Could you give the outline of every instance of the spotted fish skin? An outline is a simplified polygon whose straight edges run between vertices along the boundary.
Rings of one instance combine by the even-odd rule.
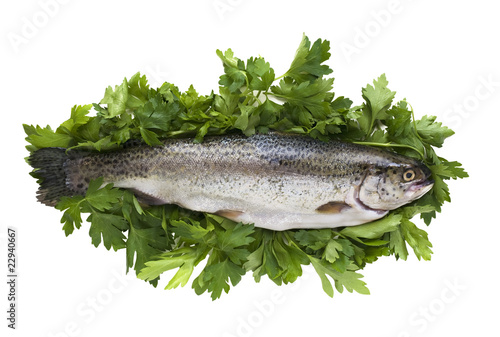
[[[41,186],[38,197],[41,202],[54,206],[61,194],[84,194],[90,181],[102,176],[105,183],[114,183],[114,186],[132,190],[142,202],[150,204],[176,204],[188,209],[218,214],[243,223],[252,223],[256,226],[276,230],[285,230],[293,228],[320,228],[358,225],[383,217],[388,211],[412,201],[426,193],[432,186],[429,169],[413,159],[371,147],[334,141],[324,142],[303,136],[270,133],[265,135],[206,137],[203,143],[195,143],[190,139],[171,139],[163,141],[163,146],[154,147],[139,145],[113,152],[86,154],[71,153],[57,162],[63,164],[54,175],[64,174],[64,186],[60,186],[60,191],[54,191],[55,179],[48,174],[52,186]],[[46,172],[50,171],[41,164],[45,156],[58,157],[54,153],[55,149],[46,148],[35,152],[30,159],[32,166]],[[404,174],[409,178],[409,170],[414,175],[410,181],[405,181]]]

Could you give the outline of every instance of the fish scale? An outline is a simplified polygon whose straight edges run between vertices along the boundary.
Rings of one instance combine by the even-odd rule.
[[[390,210],[412,201],[424,194],[432,187],[428,169],[416,160],[376,148],[337,141],[324,142],[303,136],[275,133],[247,137],[240,135],[208,137],[201,143],[196,143],[191,139],[168,139],[163,142],[163,146],[153,147],[145,145],[130,146],[121,150],[103,153],[81,153],[72,150],[68,155],[59,149],[46,148],[35,152],[30,159],[32,166],[40,169],[38,174],[48,182],[41,185],[38,199],[45,204],[54,205],[61,195],[84,194],[90,181],[102,176],[105,183],[113,183],[115,187],[131,189],[141,202],[148,204],[176,204],[191,210],[218,214],[242,223],[252,223],[258,227],[279,230],[295,228],[319,228],[357,225],[380,218]],[[56,158],[62,167],[57,170],[45,167],[45,157]],[[402,175],[409,170],[416,173],[414,181],[405,182]],[[61,182],[60,174],[65,174],[63,187]],[[391,195],[387,194],[390,189],[396,191]]]

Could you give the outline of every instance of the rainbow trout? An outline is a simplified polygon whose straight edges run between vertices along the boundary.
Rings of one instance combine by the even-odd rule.
[[[419,198],[433,187],[429,168],[416,160],[372,147],[334,141],[322,142],[309,137],[272,133],[267,135],[206,137],[203,143],[196,143],[188,139],[170,139],[163,142],[163,146],[153,147],[142,145],[131,146],[117,151],[98,153],[71,151],[59,148],[46,148],[38,150],[31,155],[29,162],[42,182],[37,193],[38,200],[47,205],[54,206],[62,196],[84,195],[90,181],[102,176],[105,184],[112,183],[117,187],[132,190],[142,203],[153,205],[166,204],[176,204],[187,209],[217,214],[238,222],[251,223],[258,227],[276,230],[284,230],[296,228],[328,228],[357,225],[379,219],[392,210]]]

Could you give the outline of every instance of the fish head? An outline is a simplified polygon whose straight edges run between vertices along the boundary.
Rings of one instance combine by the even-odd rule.
[[[378,210],[393,210],[421,197],[433,187],[434,182],[431,178],[431,172],[429,168],[423,164],[415,161],[411,161],[404,163],[393,163],[381,166],[374,165],[368,169],[364,178],[359,188],[358,200],[365,206],[371,209]]]

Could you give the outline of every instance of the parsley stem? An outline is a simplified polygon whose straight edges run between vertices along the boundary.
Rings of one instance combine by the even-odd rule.
[[[383,147],[391,147],[408,148],[413,150],[418,153],[421,157],[422,159],[426,159],[423,153],[415,147],[414,147],[410,145],[402,144],[390,143],[379,143],[373,142],[357,141],[353,141],[352,143],[360,145],[365,145]]]
[[[289,231],[283,231],[282,233],[285,238],[286,238],[288,245],[289,246],[294,246],[298,249],[302,250],[297,244],[294,239],[290,236]]]
[[[275,78],[273,82],[274,82],[283,78],[287,76],[288,72],[280,76]]]
[[[415,133],[417,137],[423,145],[424,143],[424,142],[420,135],[418,131],[413,108],[408,102],[406,102],[410,107],[410,109],[412,117],[412,121],[414,128]],[[422,159],[424,159],[427,157],[426,150],[425,146],[423,146],[424,151],[424,155],[422,155]]]
[[[254,101],[253,99],[252,104],[256,101],[258,102],[258,105],[262,105],[262,102],[259,98],[262,92],[262,90],[260,90],[256,93],[258,94],[254,96]]]
[[[241,104],[244,106],[248,105],[248,103],[252,97],[253,96],[246,93],[245,94],[246,97],[243,103]]]

